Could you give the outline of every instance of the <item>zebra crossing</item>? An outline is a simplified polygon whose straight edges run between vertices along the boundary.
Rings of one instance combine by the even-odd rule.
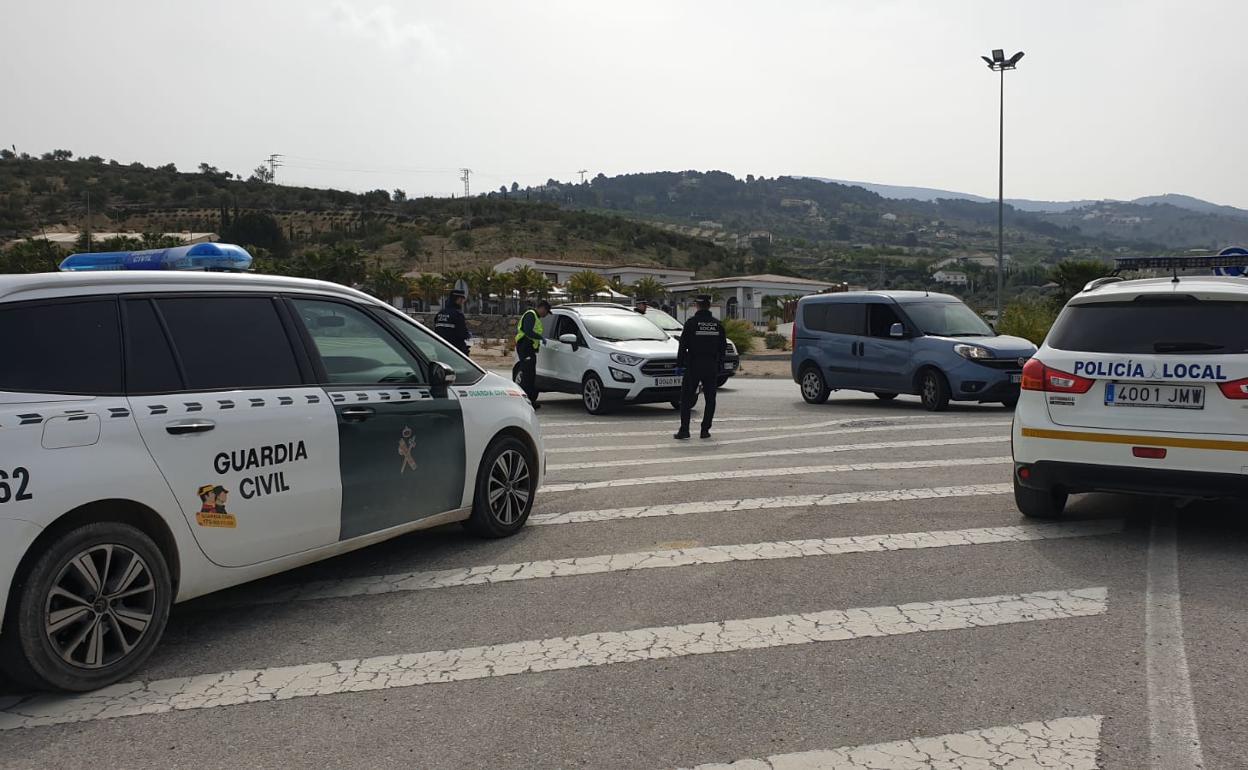
[[[289,766],[778,768],[1101,767],[1103,722],[1114,704],[1083,697],[1036,701],[998,681],[982,697],[1003,707],[991,714],[936,693],[921,721],[937,731],[853,717],[895,701],[914,678],[935,677],[970,698],[977,669],[996,670],[991,656],[970,666],[967,650],[990,652],[1006,640],[1029,653],[1032,640],[1088,636],[1114,620],[1119,588],[1099,569],[1054,567],[1073,550],[1089,562],[1127,531],[1122,516],[1053,523],[1020,522],[1008,494],[1008,422],[989,411],[936,419],[823,414],[804,422],[753,411],[727,416],[711,443],[664,444],[659,409],[633,420],[613,416],[604,432],[588,432],[593,422],[548,405],[549,476],[525,532],[512,540],[481,544],[445,530],[387,545],[193,602],[174,611],[170,648],[131,681],[77,696],[0,692],[0,766],[90,766],[93,759],[131,768],[152,765],[156,743],[173,728],[180,735],[168,766],[246,766],[265,762],[211,753],[212,733],[265,734],[259,723],[305,724],[313,734],[327,713],[344,714],[367,739],[347,747],[307,736],[317,751],[290,758]],[[451,740],[432,701],[464,709],[446,721],[476,723],[474,704],[547,704],[529,714],[543,732]],[[783,741],[767,714],[741,704],[803,702],[825,689],[854,706],[819,732]],[[646,706],[657,699],[703,727],[688,735]],[[392,708],[407,714],[421,741],[382,726]],[[579,699],[585,708],[556,723],[543,718],[557,703]],[[872,686],[841,692],[841,678],[869,677]],[[1067,662],[1041,659],[1035,676],[1050,676]],[[603,727],[594,710],[619,714],[620,723]],[[873,669],[876,654],[893,665]],[[518,744],[539,747],[521,756]]]

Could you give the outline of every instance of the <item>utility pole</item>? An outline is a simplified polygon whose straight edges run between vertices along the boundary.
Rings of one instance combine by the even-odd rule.
[[[580,176],[580,183],[584,185],[585,179],[585,175],[588,170],[586,169],[582,169],[577,172]]]
[[[270,155],[266,162],[267,162],[270,168],[270,182],[276,184],[276,168],[283,165],[279,158],[284,157],[282,154],[270,154]]]
[[[470,175],[473,171],[469,168],[460,168],[461,179],[464,186],[464,211],[465,227],[469,227],[471,218],[470,201]]]

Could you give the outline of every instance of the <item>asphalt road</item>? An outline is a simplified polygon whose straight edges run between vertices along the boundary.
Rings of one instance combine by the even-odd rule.
[[[541,413],[551,473],[528,528],[508,541],[475,541],[456,526],[421,533],[176,607],[163,643],[135,683],[39,706],[67,723],[30,727],[10,711],[19,694],[0,689],[0,766],[9,767],[111,768],[340,767],[484,768],[541,767],[666,768],[737,762],[737,768],[1092,767],[1127,768],[1245,767],[1248,670],[1242,663],[1248,620],[1248,524],[1230,504],[1199,503],[1179,509],[1167,501],[1102,495],[1075,498],[1067,521],[1053,526],[1021,519],[1008,492],[1008,410],[967,404],[933,416],[905,396],[890,404],[857,394],[837,394],[824,406],[806,406],[790,381],[739,380],[722,391],[714,439],[673,442],[676,416],[668,406],[635,407],[603,418],[588,417],[573,398],[546,396]]]

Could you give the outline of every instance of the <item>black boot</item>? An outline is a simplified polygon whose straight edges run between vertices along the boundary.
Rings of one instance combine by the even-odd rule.
[[[709,428],[702,428],[700,432],[700,439],[707,439],[711,436]]]
[[[683,440],[691,438],[688,429],[684,428],[680,428],[677,433],[673,434],[673,439]]]

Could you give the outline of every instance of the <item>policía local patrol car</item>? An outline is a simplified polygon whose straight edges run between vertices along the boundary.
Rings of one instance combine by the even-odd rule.
[[[1066,305],[1041,348],[1023,369],[1020,399],[1013,423],[1014,490],[1019,511],[1035,518],[1060,516],[1070,492],[1109,491],[1188,497],[1248,496],[1248,279],[1220,277],[1176,277],[1125,281],[1115,277],[1093,280]],[[1208,259],[1158,258],[1119,261],[1123,267],[1208,267]]]
[[[82,271],[0,277],[0,592],[0,668],[26,686],[79,690],[97,688],[133,673],[160,638],[172,603],[329,557],[418,529],[460,520],[481,537],[507,537],[525,524],[541,479],[544,453],[535,412],[515,385],[478,367],[431,332],[382,302],[340,285],[293,278],[203,271],[245,265],[251,258],[235,246],[204,244],[161,252],[68,257],[63,267]]]

